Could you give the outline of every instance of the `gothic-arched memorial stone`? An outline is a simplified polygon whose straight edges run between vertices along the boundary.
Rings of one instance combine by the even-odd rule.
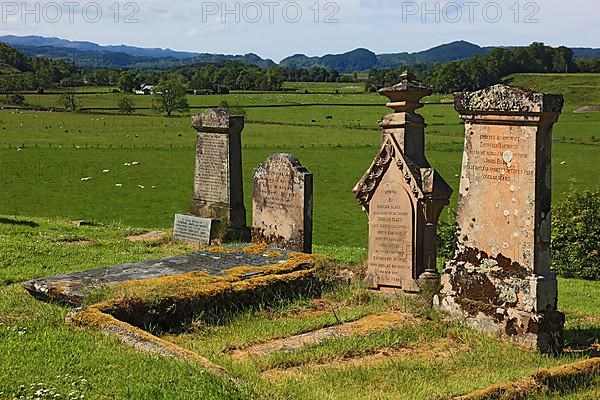
[[[411,293],[418,293],[426,286],[430,286],[438,281],[439,277],[436,267],[436,230],[439,217],[451,194],[452,190],[435,170],[431,167],[424,154],[424,119],[414,111],[422,106],[419,102],[422,97],[431,94],[431,90],[413,82],[410,74],[405,73],[401,82],[391,87],[382,89],[379,93],[389,98],[388,107],[392,108],[395,112],[384,117],[380,125],[382,129],[382,146],[371,166],[354,189],[356,197],[369,216],[369,243],[368,266],[366,283],[373,289]]]

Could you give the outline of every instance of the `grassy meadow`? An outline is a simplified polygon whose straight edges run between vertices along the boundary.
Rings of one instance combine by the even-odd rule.
[[[65,221],[35,217],[30,218],[2,216],[0,220],[0,244],[4,250],[0,256],[0,399],[31,398],[94,399],[442,399],[508,380],[521,379],[540,369],[566,364],[586,358],[588,353],[578,351],[598,341],[600,306],[600,283],[560,279],[560,308],[567,313],[567,343],[574,351],[558,357],[542,356],[485,336],[449,321],[409,300],[395,300],[370,294],[358,285],[330,289],[319,299],[300,299],[275,306],[231,315],[226,324],[210,325],[200,319],[180,334],[163,334],[163,338],[189,349],[228,369],[243,381],[237,385],[213,376],[193,363],[142,353],[90,328],[77,329],[64,325],[68,308],[35,300],[18,285],[12,283],[61,272],[69,272],[189,252],[188,247],[165,240],[156,243],[130,242],[125,238],[140,231],[122,226],[88,226],[77,228]],[[388,329],[329,340],[293,353],[276,353],[266,357],[237,360],[231,357],[231,351],[254,344],[387,312],[413,312],[415,319]],[[567,397],[576,400],[597,399],[599,392],[593,381]],[[563,393],[546,393],[547,398],[562,398]]]
[[[168,118],[152,113],[150,96],[133,96],[139,111],[128,117],[107,109],[116,107],[118,96],[108,88],[87,88],[92,94],[78,95],[81,106],[93,110],[77,113],[0,109],[0,264],[0,399],[28,398],[99,399],[443,399],[500,382],[525,378],[539,369],[567,364],[590,356],[583,350],[600,341],[600,283],[559,278],[559,308],[567,314],[566,340],[572,351],[558,357],[541,356],[484,336],[453,323],[406,300],[391,300],[369,294],[358,285],[332,289],[317,300],[305,299],[282,303],[279,307],[242,312],[223,325],[207,325],[199,321],[182,334],[162,336],[231,370],[244,381],[237,385],[207,373],[195,364],[142,353],[90,329],[72,329],[63,322],[70,309],[33,300],[17,283],[35,278],[190,252],[190,248],[164,239],[156,243],[130,242],[125,237],[153,229],[170,229],[174,213],[187,211],[192,196],[195,138],[189,115]],[[228,105],[243,108],[247,116],[243,140],[244,195],[250,223],[252,170],[270,154],[278,152],[292,152],[315,175],[314,234],[315,250],[348,264],[362,262],[367,242],[367,219],[350,192],[374,158],[381,139],[377,121],[388,112],[383,96],[362,93],[362,84],[289,84],[285,84],[290,93],[235,93],[228,95],[188,96],[194,113],[227,100]],[[546,92],[565,93],[567,105],[554,131],[553,164],[553,201],[559,201],[572,185],[581,188],[600,186],[597,163],[600,157],[600,113],[579,114],[572,111],[586,105],[600,105],[600,75],[545,75],[525,74],[508,77],[509,82]],[[230,358],[230,350],[390,310],[414,312],[420,322],[373,333],[331,340],[297,352],[241,361]],[[426,150],[429,160],[456,191],[444,218],[452,218],[456,205],[463,144],[463,124],[451,105],[436,104],[452,97],[437,95],[425,100],[431,102],[419,111],[427,119]],[[597,378],[572,393],[549,392],[543,399],[600,399]],[[27,103],[58,108],[58,95],[27,94]],[[99,225],[74,228],[68,220],[95,220]]]
[[[78,113],[1,110],[0,115],[0,144],[1,170],[0,212],[17,215],[33,215],[114,222],[145,228],[168,228],[175,212],[186,211],[191,198],[195,135],[188,116],[166,118],[141,109],[139,115],[127,116],[96,112]],[[225,101],[231,106],[245,108],[246,127],[243,133],[246,208],[251,211],[251,178],[253,169],[270,154],[277,152],[292,152],[315,176],[315,244],[327,246],[366,247],[366,218],[354,201],[351,190],[372,161],[380,139],[377,121],[388,112],[384,98],[376,94],[325,94],[337,86],[341,88],[353,84],[307,84],[310,88],[319,87],[324,94],[266,93],[236,93],[229,95],[189,96],[190,104],[196,107],[207,107]],[[600,113],[576,114],[573,110],[589,103],[600,104],[600,99],[587,94],[589,86],[600,88],[600,77],[594,75],[549,77],[546,81],[538,75],[518,75],[510,78],[511,82],[541,90],[567,93],[567,105],[554,133],[553,164],[554,201],[573,185],[599,186],[600,179],[593,161],[599,157]],[[463,140],[463,125],[451,105],[431,104],[420,110],[428,122],[426,151],[429,159],[455,190],[451,208],[456,206]],[[104,94],[79,95],[81,105],[87,107],[115,107],[118,95],[103,87]],[[57,104],[58,95],[27,95],[30,103]],[[150,106],[150,96],[134,96],[137,106]],[[134,167],[123,166],[133,161],[142,163]],[[429,101],[449,100],[433,95]],[[86,176],[94,179],[81,182]],[[580,90],[568,89],[572,85]]]

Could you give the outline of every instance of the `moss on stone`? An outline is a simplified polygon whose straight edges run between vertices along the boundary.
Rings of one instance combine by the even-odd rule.
[[[565,391],[580,386],[585,381],[600,375],[600,358],[592,358],[594,359],[585,360],[574,363],[536,372],[529,378],[524,380],[513,382],[509,382],[493,385],[485,389],[475,391],[467,395],[454,398],[454,400],[482,400],[519,399],[531,398],[533,395],[551,391]]]
[[[127,281],[107,288],[103,294],[102,301],[92,306],[103,312],[110,314],[119,320],[127,322],[139,327],[156,326],[164,330],[176,329],[199,314],[208,319],[221,318],[230,310],[236,310],[280,299],[319,293],[327,273],[316,273],[325,263],[321,257],[300,253],[290,253],[285,261],[261,267],[251,266],[240,266],[223,271],[220,275],[211,275],[201,272],[167,276],[151,279]],[[266,249],[266,245],[254,245],[242,250],[260,254]]]

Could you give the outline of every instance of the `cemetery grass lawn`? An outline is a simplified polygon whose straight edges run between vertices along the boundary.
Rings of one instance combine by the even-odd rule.
[[[32,398],[53,398],[53,394],[59,394],[61,399],[174,399],[222,399],[226,398],[239,399],[251,398],[251,395],[204,371],[197,365],[169,358],[163,358],[142,353],[122,345],[117,340],[87,329],[77,330],[67,327],[64,321],[68,309],[59,306],[43,303],[33,299],[17,285],[0,287],[0,398],[15,399],[22,395]],[[34,393],[41,390],[47,390],[46,397],[33,397]]]
[[[292,355],[277,355],[252,363],[236,363],[223,355],[222,350],[331,325],[339,319],[348,321],[390,308],[408,309],[409,304],[395,304],[365,294],[359,287],[326,294],[320,309],[310,299],[234,316],[230,323],[220,326],[195,325],[192,332],[171,339],[229,367],[250,383],[239,388],[213,377],[192,364],[142,354],[91,330],[67,328],[63,322],[68,309],[35,301],[15,283],[34,278],[189,252],[189,248],[165,240],[152,245],[128,242],[124,237],[147,230],[171,228],[174,213],[188,210],[193,180],[195,132],[190,128],[189,116],[165,118],[143,110],[133,116],[99,114],[0,110],[0,286],[0,399],[20,394],[34,394],[30,386],[56,391],[66,399],[71,391],[86,398],[194,399],[247,398],[393,398],[404,393],[406,398],[459,394],[509,379],[521,379],[538,369],[577,360],[576,355],[551,358],[520,351],[516,347],[480,336],[469,329],[443,323],[436,314],[417,328],[404,326],[378,334],[334,340]],[[197,107],[217,105],[224,99],[232,106],[245,106],[247,124],[243,134],[244,187],[248,217],[251,221],[251,170],[273,152],[292,152],[315,176],[314,240],[316,252],[330,255],[345,264],[361,263],[365,258],[367,219],[350,192],[374,158],[380,138],[376,122],[387,112],[383,98],[375,94],[311,94],[252,93],[223,96],[190,96],[190,103]],[[553,201],[559,201],[572,184],[582,188],[600,186],[597,164],[600,153],[600,113],[575,114],[571,111],[585,105],[600,105],[600,75],[515,75],[511,83],[566,95],[566,109],[555,128],[553,150]],[[444,216],[451,219],[456,205],[463,144],[463,125],[450,105],[429,105],[420,110],[427,120],[427,156],[455,190],[450,209]],[[584,347],[600,335],[599,282],[559,279],[559,308],[567,313],[567,340],[575,347]],[[384,363],[326,369],[314,367],[316,363],[368,355],[385,348],[393,352],[430,345],[434,350],[411,357],[393,357]],[[117,95],[109,93],[79,96],[83,107],[116,107]],[[288,87],[333,93],[357,84],[293,85]],[[292,374],[271,382],[261,374],[264,369],[296,366]],[[28,103],[57,107],[58,95],[26,95]],[[597,387],[564,396],[570,399],[598,399]],[[92,220],[105,226],[75,228],[67,223],[68,218]],[[441,343],[451,343],[456,350],[450,358],[438,349]],[[151,98],[147,96],[134,96],[137,107],[149,107]],[[252,108],[248,105],[287,104],[294,107]],[[433,96],[432,101],[449,100],[446,96]],[[354,107],[330,105],[346,103],[361,104]],[[548,400],[563,396],[549,393]],[[323,104],[304,107],[303,103]]]
[[[2,247],[0,301],[0,399],[47,389],[68,398],[70,392],[90,398],[191,399],[282,398],[305,399],[337,398],[342,399],[443,398],[508,380],[522,379],[539,369],[573,362],[585,356],[572,354],[559,357],[547,357],[523,351],[512,345],[485,337],[471,330],[443,320],[441,316],[409,300],[392,300],[366,292],[360,285],[344,286],[328,291],[318,300],[304,299],[226,316],[221,325],[209,325],[199,320],[184,334],[163,336],[227,368],[245,381],[246,385],[236,386],[212,376],[193,364],[141,353],[90,329],[67,328],[64,321],[68,308],[34,300],[16,282],[56,273],[63,273],[146,259],[190,252],[189,248],[164,239],[152,244],[129,242],[126,237],[143,231],[122,226],[96,226],[76,228],[65,221],[43,218],[15,217],[0,215],[0,243]],[[391,309],[397,312],[410,311],[419,318],[417,323],[400,325],[378,332],[335,339],[289,354],[278,353],[245,361],[234,361],[227,355],[229,351],[270,340],[354,320]],[[598,341],[600,304],[594,294],[600,292],[600,282],[560,279],[560,309],[567,313],[567,338],[574,346]],[[356,249],[329,248],[328,252],[347,261],[361,255]],[[598,387],[591,386],[567,398],[577,399],[594,398]]]

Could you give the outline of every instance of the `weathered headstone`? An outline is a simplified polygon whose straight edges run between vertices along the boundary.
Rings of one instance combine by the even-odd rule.
[[[442,278],[443,287],[438,300],[440,307],[484,332],[500,334],[545,352],[559,350],[562,346],[564,315],[557,311],[557,282],[550,270],[551,192],[551,142],[552,128],[563,108],[563,97],[559,95],[548,95],[502,85],[498,85],[480,91],[455,94],[455,107],[467,124],[457,220],[459,229],[457,249],[454,258],[447,265]]]
[[[369,216],[369,237],[367,283],[372,289],[399,291],[407,293],[418,293],[426,286],[436,283],[440,279],[436,267],[436,233],[439,216],[451,196],[452,190],[426,160],[424,152],[424,119],[414,111],[422,106],[419,102],[422,97],[431,94],[431,90],[414,83],[410,74],[404,73],[402,82],[391,87],[382,89],[379,93],[391,99],[387,105],[396,112],[386,116],[380,124],[382,131],[382,146],[372,165],[354,189],[356,197]]]
[[[196,162],[192,214],[202,217],[217,220],[218,224],[216,235],[219,239],[246,241],[250,241],[250,231],[246,225],[246,212],[244,204],[242,170],[241,133],[244,127],[244,116],[231,116],[226,108],[214,108],[206,111],[202,114],[192,117],[192,125],[198,131],[196,153]]]
[[[272,244],[280,248],[302,252],[311,253],[312,249],[312,211],[313,189],[313,175],[293,156],[289,154],[276,154],[270,157],[255,170],[254,175],[253,204],[253,220],[252,233],[253,241]]]
[[[199,245],[209,245],[211,242],[212,219],[203,218],[187,215],[177,214],[175,215],[173,236],[176,241],[181,241]]]

